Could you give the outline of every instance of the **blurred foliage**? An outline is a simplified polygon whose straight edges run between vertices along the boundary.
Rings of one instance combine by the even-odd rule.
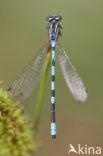
[[[25,117],[23,113],[23,109],[20,107],[18,102],[14,102],[13,99],[11,99],[6,91],[3,91],[3,89],[0,89],[0,152],[1,156],[6,156],[4,155],[11,156],[27,156],[31,155],[31,152],[35,150],[37,145],[36,146],[35,135],[33,129],[32,130],[32,125],[27,117]]]

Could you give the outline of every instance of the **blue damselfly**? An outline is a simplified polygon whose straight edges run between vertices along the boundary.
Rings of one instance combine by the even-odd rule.
[[[61,30],[62,28],[59,22],[63,18],[60,16],[49,16],[47,19],[48,23],[49,22],[47,27],[48,31],[48,42],[42,49],[36,59],[32,59],[32,61],[26,66],[24,70],[11,85],[11,89],[14,96],[19,98],[22,100],[24,100],[28,98],[31,94],[34,89],[38,83],[40,79],[42,71],[42,63],[45,61],[43,61],[47,53],[52,51],[52,58],[51,77],[51,134],[52,138],[56,138],[56,131],[55,112],[55,51],[56,47],[57,49],[58,58],[62,73],[66,83],[75,100],[77,101],[81,101],[82,102],[86,100],[87,96],[87,92],[85,87],[75,68],[67,55],[64,49],[60,47],[59,43],[58,42],[58,37],[61,36]]]

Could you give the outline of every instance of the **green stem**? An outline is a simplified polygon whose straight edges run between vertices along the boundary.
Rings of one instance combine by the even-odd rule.
[[[46,83],[48,71],[50,64],[51,60],[50,62],[51,58],[51,52],[48,52],[47,57],[45,61],[45,64],[43,73],[40,86],[39,93],[37,100],[37,102],[34,114],[34,122],[33,120],[34,129],[37,129],[40,118],[41,113],[42,109],[44,95],[45,93]]]

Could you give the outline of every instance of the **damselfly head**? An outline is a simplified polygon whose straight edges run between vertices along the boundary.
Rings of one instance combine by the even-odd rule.
[[[48,18],[47,16],[47,21],[52,22],[52,21],[55,22],[61,21],[62,17],[60,16],[49,16]]]

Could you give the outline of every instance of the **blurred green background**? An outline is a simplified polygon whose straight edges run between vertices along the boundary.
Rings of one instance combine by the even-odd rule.
[[[57,133],[57,137],[55,140],[50,138],[50,74],[48,79],[46,92],[42,114],[40,125],[39,135],[39,139],[41,144],[38,150],[35,154],[37,156],[45,156],[49,154],[49,156],[55,155],[64,156],[68,155],[69,145],[71,142],[75,147],[79,144],[84,145],[84,144],[91,145],[96,145],[101,146],[103,142],[103,74],[103,8],[103,0],[50,0],[30,0],[32,1],[24,0],[11,0],[7,1],[1,0],[0,3],[0,79],[5,81],[7,83],[8,87],[16,77],[21,70],[22,70],[32,57],[34,57],[45,42],[47,42],[47,30],[45,29],[47,24],[46,17],[50,15],[62,15],[63,18],[61,24],[63,28],[62,32],[63,36],[59,39],[62,46],[64,47],[78,71],[88,89],[88,100],[84,103],[76,103],[72,97],[64,81],[63,77],[56,59],[56,111]],[[32,97],[29,101],[33,105],[36,100],[37,93],[35,91]]]

